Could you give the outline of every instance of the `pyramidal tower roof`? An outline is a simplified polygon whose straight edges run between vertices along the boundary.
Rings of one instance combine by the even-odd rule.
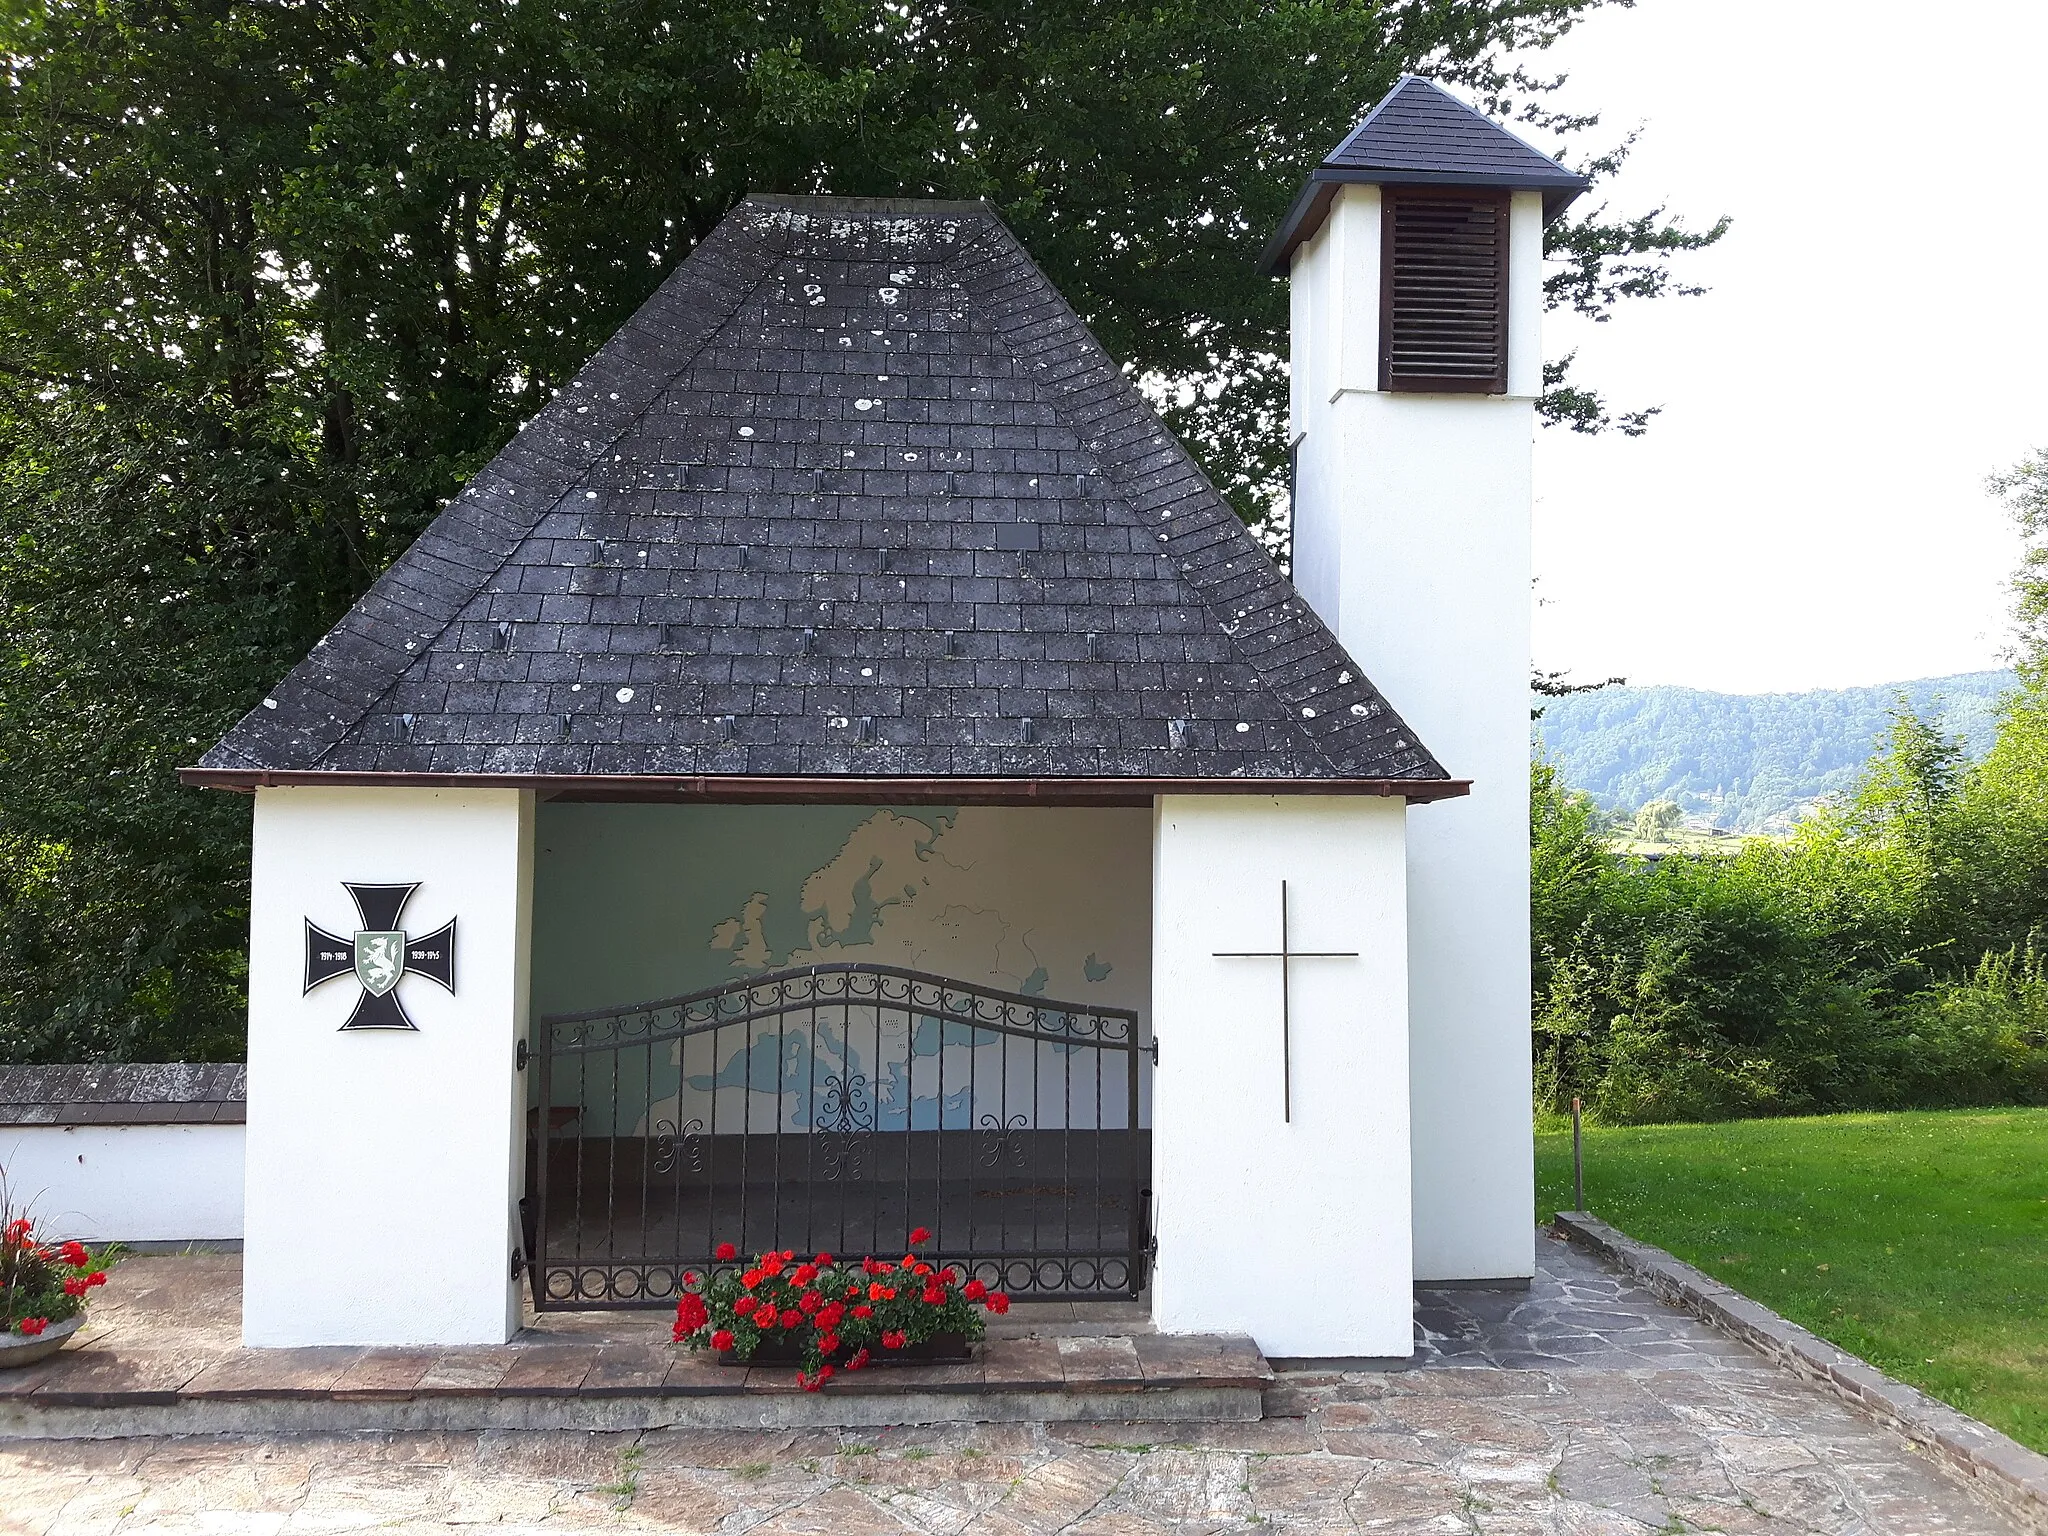
[[[993,212],[984,205],[753,196],[738,206],[577,376],[469,485],[304,660],[185,777],[209,784],[498,782],[570,796],[1114,801],[1181,788],[1370,793],[1427,799],[1461,792],[1278,569]]]
[[[1544,192],[1546,220],[1557,217],[1590,183],[1428,79],[1406,74],[1314,171],[1265,254],[1261,266],[1268,272],[1284,271],[1288,257],[1320,224],[1336,188],[1345,183],[1484,186]]]

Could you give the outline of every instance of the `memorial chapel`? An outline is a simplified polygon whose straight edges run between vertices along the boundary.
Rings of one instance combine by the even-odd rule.
[[[1533,1269],[1527,813],[1531,451],[1541,387],[1542,231],[1586,182],[1424,78],[1406,77],[1313,172],[1264,258],[1291,293],[1292,579],[1250,533],[989,205],[762,195],[746,197],[186,781],[254,795],[243,1330],[250,1345],[500,1343],[533,1308],[664,1307],[721,1245],[889,1254],[925,1225],[935,1254],[1026,1301],[1143,1300],[1160,1331],[1249,1333],[1270,1357],[1406,1357],[1416,1281],[1526,1282]],[[1343,1306],[1303,1305],[1304,1274],[1341,1286]]]

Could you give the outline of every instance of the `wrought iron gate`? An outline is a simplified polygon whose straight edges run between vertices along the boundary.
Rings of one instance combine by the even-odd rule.
[[[901,1253],[911,1227],[932,1229],[927,1254],[1026,1300],[1137,1295],[1147,1281],[1150,1150],[1140,1072],[1150,1059],[1133,1011],[1019,995],[888,966],[841,964],[766,974],[680,998],[539,1020],[529,1124],[527,1245],[538,1310],[658,1307],[673,1303],[684,1271],[707,1269],[723,1241],[748,1254],[778,1248],[849,1255]]]

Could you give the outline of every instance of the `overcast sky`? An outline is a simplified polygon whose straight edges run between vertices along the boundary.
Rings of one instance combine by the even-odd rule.
[[[1753,692],[1880,683],[1999,665],[2007,634],[2005,586],[2019,546],[1983,479],[2048,441],[2048,130],[2041,70],[2048,53],[2048,5],[2041,1],[1643,0],[1634,9],[1599,12],[1546,57],[1572,75],[1561,102],[1604,115],[1597,139],[1642,125],[1641,145],[1608,194],[1624,213],[1665,201],[1699,227],[1725,212],[1735,223],[1720,247],[1685,260],[1710,294],[1627,307],[1605,326],[1553,315],[1545,328],[1549,353],[1580,349],[1579,373],[1618,404],[1665,407],[1645,438],[1539,433],[1536,520],[1538,665],[1575,674]]]

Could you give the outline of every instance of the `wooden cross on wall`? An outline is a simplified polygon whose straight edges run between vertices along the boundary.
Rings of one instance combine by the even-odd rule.
[[[1281,961],[1283,1081],[1283,1122],[1291,1122],[1290,997],[1290,969],[1292,960],[1313,958],[1358,958],[1357,952],[1300,951],[1290,948],[1287,881],[1282,880],[1280,895],[1280,948],[1275,951],[1243,952],[1214,952],[1214,958],[1273,958]]]

